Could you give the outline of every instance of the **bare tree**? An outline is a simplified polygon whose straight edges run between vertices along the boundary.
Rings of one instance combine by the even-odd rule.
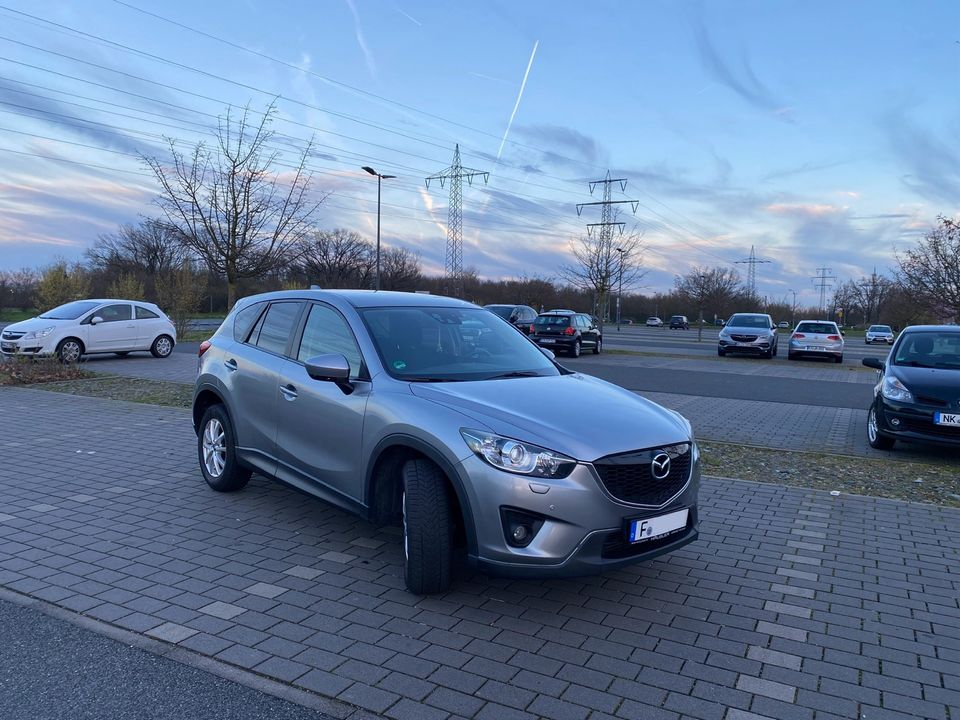
[[[695,303],[699,313],[698,332],[698,343],[702,337],[703,313],[704,308],[710,306],[727,306],[733,298],[742,293],[739,275],[735,270],[721,267],[709,268],[695,267],[687,275],[675,277],[675,291],[681,298],[687,302]]]
[[[198,143],[189,154],[181,153],[174,139],[168,139],[171,165],[157,158],[143,157],[161,186],[159,201],[168,221],[183,234],[186,245],[205,262],[210,270],[225,277],[228,285],[228,308],[236,301],[237,280],[263,275],[284,266],[294,259],[302,241],[310,231],[311,220],[322,201],[311,195],[312,174],[305,167],[313,142],[305,148],[291,171],[282,177],[276,170],[282,160],[280,151],[269,151],[267,145],[273,134],[269,127],[276,108],[272,104],[259,118],[247,106],[237,120],[233,118],[229,109],[218,125],[216,146],[211,148],[204,142]]]
[[[412,292],[418,289],[422,278],[421,262],[419,254],[402,247],[391,247],[383,250],[381,257],[381,289],[388,290]]]
[[[309,282],[317,284],[324,288],[348,288],[369,287],[375,262],[373,245],[355,232],[340,228],[329,231],[318,231],[302,243],[299,253],[299,269],[306,275]]]
[[[938,223],[918,245],[896,256],[899,268],[898,281],[909,293],[933,313],[943,318],[960,319],[960,223],[950,218],[939,216]]]
[[[112,274],[130,272],[151,277],[180,266],[188,253],[184,238],[179,229],[157,218],[146,218],[138,226],[122,225],[117,232],[100,236],[91,248],[85,253],[93,268]]]
[[[573,287],[593,293],[596,300],[597,315],[602,319],[611,292],[620,287],[630,288],[646,274],[640,264],[643,247],[641,234],[635,232],[628,235],[616,236],[606,236],[602,234],[582,236],[571,241],[570,249],[576,263],[560,267],[559,274]]]

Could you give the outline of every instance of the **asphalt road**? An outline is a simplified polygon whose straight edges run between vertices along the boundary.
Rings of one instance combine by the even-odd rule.
[[[119,642],[30,608],[0,600],[0,627],[2,631],[2,650],[0,654],[0,718],[28,718],[36,720],[168,719],[176,718],[230,720],[330,720],[327,715],[215,676],[206,672]]]

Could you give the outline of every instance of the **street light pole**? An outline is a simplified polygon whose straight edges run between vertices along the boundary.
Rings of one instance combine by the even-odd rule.
[[[796,303],[796,297],[797,293],[796,290],[789,290],[793,295],[793,303],[791,307],[791,325],[795,325]]]
[[[377,177],[378,183],[377,210],[377,222],[376,245],[375,290],[380,291],[380,244],[381,206],[381,183],[383,179],[392,179],[397,176],[380,174],[372,168],[364,165],[361,169]]]
[[[617,311],[617,332],[620,332],[621,328],[621,316],[622,294],[623,268],[625,250],[621,248],[616,248],[616,250],[619,254],[619,277],[618,288]]]
[[[698,343],[701,342],[703,325],[703,308],[705,297],[705,289],[706,275],[700,274],[702,275],[698,275],[699,285],[698,291],[699,307],[698,338]]]

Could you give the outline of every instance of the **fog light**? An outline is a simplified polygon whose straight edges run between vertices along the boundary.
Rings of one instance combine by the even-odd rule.
[[[501,518],[504,535],[508,545],[519,548],[526,547],[531,543],[543,525],[545,519],[537,514],[512,508],[501,507]]]

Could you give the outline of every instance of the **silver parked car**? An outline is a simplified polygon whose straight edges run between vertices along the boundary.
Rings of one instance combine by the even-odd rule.
[[[865,344],[871,344],[880,342],[892,345],[895,340],[895,334],[890,326],[886,325],[871,325],[867,330],[865,334]]]
[[[778,352],[778,336],[775,325],[770,315],[757,313],[736,313],[729,318],[719,335],[717,353],[721,358],[728,353],[752,353],[768,359],[776,356]]]
[[[835,322],[827,321],[811,321],[805,320],[798,323],[789,340],[788,355],[788,360],[798,360],[801,356],[820,357],[831,359],[838,364],[843,362],[844,342],[842,333]]]
[[[406,585],[414,593],[439,592],[449,587],[456,548],[463,548],[470,562],[488,572],[523,577],[578,575],[619,567],[666,553],[696,539],[699,454],[688,420],[617,386],[566,369],[495,315],[460,300],[415,294],[363,291],[286,291],[242,299],[210,340],[202,345],[193,409],[201,472],[215,491],[239,491],[255,471],[377,522],[403,523]]]

